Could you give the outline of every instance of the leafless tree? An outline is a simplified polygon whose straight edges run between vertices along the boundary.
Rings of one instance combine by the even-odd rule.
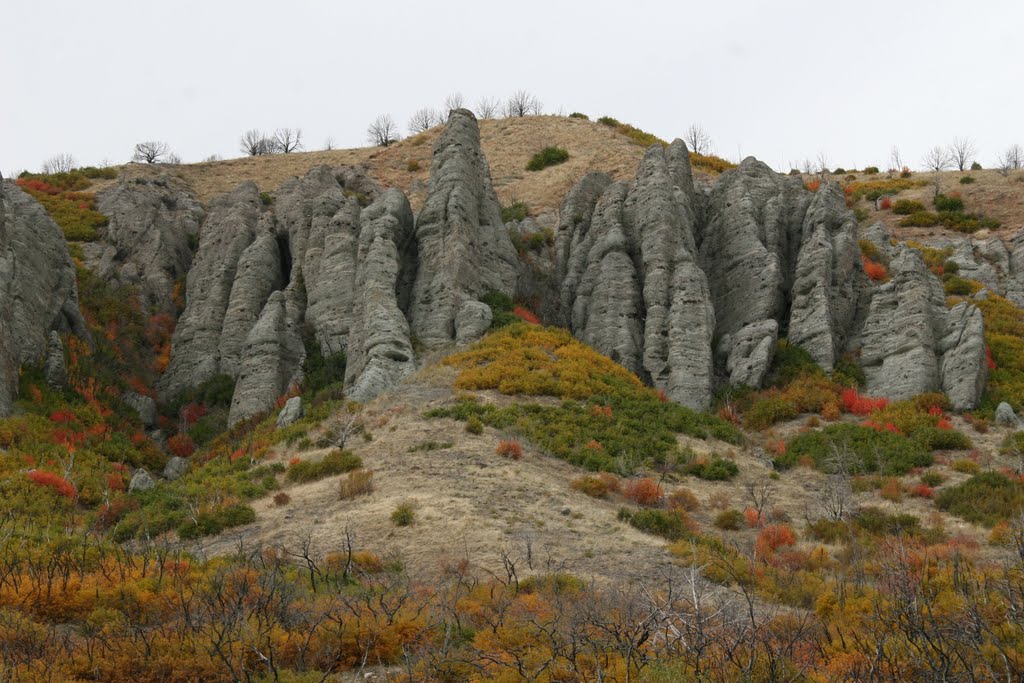
[[[977,153],[976,145],[972,139],[968,138],[962,138],[956,137],[949,147],[949,155],[959,171],[965,171],[970,165]]]
[[[462,108],[464,105],[464,96],[459,92],[454,92],[447,96],[444,101],[444,109],[445,113],[449,112],[453,110]]]
[[[1016,170],[1024,167],[1024,147],[1016,143],[1009,146],[1005,152],[998,158],[997,165],[1002,175],[1007,175],[1009,170]]]
[[[508,117],[521,117],[529,115],[539,115],[542,111],[542,106],[537,97],[524,90],[518,90],[509,97],[505,104],[505,115]]]
[[[169,145],[165,142],[159,141],[148,141],[135,144],[132,160],[136,162],[153,163],[159,163],[170,151]]]
[[[173,152],[169,152],[165,160],[165,163],[172,164],[182,164],[182,158],[177,153]]]
[[[203,162],[212,162],[221,161],[221,157],[216,154],[212,154],[207,157],[203,159]]]
[[[42,167],[43,174],[69,173],[77,168],[77,163],[74,157],[69,154],[65,153],[52,156],[43,162]]]
[[[849,513],[852,507],[853,494],[850,479],[853,472],[856,467],[856,456],[846,447],[833,444],[824,468],[828,473],[828,477],[821,491],[819,502],[822,512],[826,518],[832,521],[840,521]]]
[[[685,134],[685,141],[691,151],[697,154],[704,155],[709,154],[712,140],[708,132],[698,122],[690,125]]]
[[[808,175],[814,173],[814,166],[811,160],[805,158],[803,162],[801,168],[803,173]]]
[[[776,488],[772,480],[766,477],[760,477],[756,479],[748,482],[745,486],[745,491],[747,495],[747,499],[758,513],[759,519],[768,507],[775,492]]]
[[[273,141],[269,139],[265,133],[257,129],[250,129],[243,134],[240,140],[240,148],[242,152],[250,156],[256,156],[269,154],[273,153]]]
[[[325,151],[332,151],[335,147],[335,141],[333,137],[328,136],[323,143],[323,147]]]
[[[287,154],[302,149],[302,130],[298,128],[278,128],[274,134],[273,141],[274,151]]]
[[[337,448],[344,449],[349,440],[356,435],[365,433],[365,425],[358,404],[351,403],[345,409],[336,413],[322,437],[323,441]]]
[[[937,145],[928,150],[922,159],[922,163],[926,169],[935,172],[939,172],[948,168],[951,162],[950,156],[947,150],[941,146]]]
[[[367,130],[367,138],[370,143],[376,146],[387,147],[398,140],[398,128],[393,118],[388,114],[382,114],[375,119],[370,125]]]
[[[819,174],[827,174],[829,171],[827,154],[823,150],[819,150],[816,158],[815,169]]]
[[[899,172],[903,166],[903,160],[899,149],[897,145],[893,145],[890,150],[890,158],[891,170]]]
[[[500,100],[494,98],[482,97],[478,102],[476,106],[476,114],[479,119],[491,119],[498,115],[501,105]]]
[[[420,108],[413,113],[408,123],[408,130],[410,135],[415,135],[428,129],[441,122],[439,115],[429,108]]]

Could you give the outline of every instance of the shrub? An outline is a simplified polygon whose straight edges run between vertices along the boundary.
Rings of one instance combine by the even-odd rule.
[[[265,192],[260,192],[259,196],[261,203],[265,206],[270,206],[274,201],[273,197],[269,193]]]
[[[731,479],[738,474],[738,466],[731,460],[714,455],[710,460],[694,459],[683,468],[686,473],[707,481],[721,481]]]
[[[501,440],[496,448],[496,453],[500,456],[509,458],[515,460],[521,459],[523,454],[522,446],[515,440]]]
[[[764,429],[780,422],[796,418],[800,414],[792,401],[781,395],[768,395],[754,401],[751,405],[743,414],[744,423],[748,428],[757,430]]]
[[[940,194],[935,195],[933,202],[937,211],[942,212],[962,212],[964,209],[964,203],[960,196]]]
[[[679,488],[669,494],[666,500],[666,504],[669,509],[679,509],[688,512],[694,512],[698,510],[700,506],[699,501],[694,493],[688,489],[684,488]]]
[[[280,491],[273,496],[273,502],[278,506],[284,506],[290,503],[291,499],[289,495],[285,491]]]
[[[916,535],[920,529],[920,521],[916,516],[907,513],[891,515],[873,507],[865,506],[857,510],[852,519],[856,526],[870,534],[879,536],[897,534]]]
[[[845,168],[841,167],[837,167],[831,172],[835,175],[845,175],[847,172]]]
[[[971,163],[970,169],[973,171],[979,171],[983,169],[982,165],[979,162],[975,161]]]
[[[730,508],[719,513],[714,520],[714,526],[723,530],[738,530],[743,527],[744,519],[743,514],[738,510]]]
[[[589,120],[589,117],[585,114],[578,112],[573,112],[569,114],[569,118],[573,118],[585,120]]]
[[[904,474],[915,467],[923,467],[932,464],[932,455],[925,447],[918,443],[888,431],[878,431],[869,427],[841,423],[830,425],[820,431],[801,434],[792,439],[787,445],[786,452],[776,457],[775,466],[779,469],[787,469],[808,457],[818,469],[824,467],[832,456],[834,447],[848,451],[855,459],[854,465],[860,472],[879,472],[883,474]]]
[[[628,480],[622,488],[622,492],[624,497],[638,505],[645,506],[653,506],[658,504],[661,500],[663,496],[663,489],[655,480],[649,477]]]
[[[584,475],[573,480],[570,484],[570,488],[595,498],[605,498],[610,492],[608,484],[606,480],[596,475]]]
[[[183,539],[194,539],[218,534],[226,529],[235,527],[254,522],[256,518],[255,511],[249,506],[242,503],[215,510],[199,513],[194,520],[189,519],[179,526],[177,530],[179,537]]]
[[[407,172],[414,172],[419,171],[421,167],[419,161],[414,159],[410,159],[407,163]]]
[[[796,545],[796,537],[791,527],[785,524],[779,525],[772,524],[765,527],[759,532],[755,544],[755,557],[762,560],[768,559],[779,549],[783,547],[790,547]]]
[[[617,127],[622,125],[618,120],[612,117],[608,116],[602,116],[597,119],[597,122],[607,126],[613,127]]]
[[[529,206],[525,202],[517,201],[508,206],[502,207],[502,220],[506,223],[513,221],[521,221],[530,216]]]
[[[977,462],[967,459],[959,459],[952,464],[952,469],[957,472],[967,474],[976,474],[980,472],[980,467]]]
[[[184,433],[178,433],[168,439],[167,444],[168,451],[175,456],[186,458],[192,455],[195,451],[195,445],[191,436]]]
[[[450,448],[455,444],[451,441],[439,442],[430,440],[417,443],[409,448],[409,452],[425,452],[437,450],[444,450]]]
[[[899,199],[893,206],[892,210],[894,214],[903,215],[911,215],[918,212],[926,211],[925,205],[918,201],[907,199]]]
[[[541,321],[533,312],[523,306],[515,306],[512,310],[513,315],[514,315],[525,323],[533,325],[540,325]]]
[[[900,225],[904,227],[932,227],[940,224],[940,218],[938,214],[928,211],[917,211],[901,220]]]
[[[568,160],[569,154],[567,150],[559,147],[546,147],[531,158],[526,167],[528,171],[538,171],[548,167],[563,163]]]
[[[954,275],[944,279],[944,289],[947,295],[956,296],[969,296],[973,294],[975,287],[971,282]]]
[[[347,451],[336,449],[327,454],[318,463],[307,460],[300,460],[290,465],[286,472],[286,479],[291,482],[301,483],[315,481],[326,477],[345,473],[356,469],[362,466],[362,461],[358,456]]]
[[[396,526],[403,527],[412,525],[415,521],[415,511],[413,507],[410,503],[402,503],[397,506],[390,516],[392,523]]]
[[[861,395],[855,388],[848,388],[842,391],[841,396],[844,409],[849,413],[860,416],[865,416],[877,411],[884,409],[888,404],[888,400],[883,397],[873,398]]]
[[[872,166],[868,166],[863,169],[863,173],[867,175],[874,175],[879,173],[878,167]]]
[[[70,500],[75,500],[78,494],[77,490],[73,484],[63,477],[55,473],[47,471],[32,469],[27,474],[28,479],[37,485],[51,489],[59,495]]]
[[[802,375],[822,374],[822,370],[809,353],[797,345],[789,343],[787,339],[779,339],[776,345],[770,366],[765,379],[766,386],[775,387],[782,387],[788,385]]]
[[[990,527],[1019,513],[1024,505],[1024,486],[1001,473],[995,472],[985,472],[974,475],[968,481],[944,489],[936,499],[936,505],[941,510],[949,512],[968,521]]]
[[[888,280],[888,272],[885,266],[869,259],[863,256],[862,260],[863,268],[865,273],[872,281],[879,282],[884,282]]]
[[[686,517],[685,512],[651,509],[630,510],[622,507],[618,514],[618,519],[628,523],[641,531],[659,536],[671,541],[679,540],[693,535],[692,522]]]
[[[478,435],[482,434],[484,430],[484,425],[478,416],[472,416],[466,421],[465,430],[466,432],[471,434]]]
[[[810,180],[809,180],[804,183],[805,189],[811,192],[816,192],[820,189],[821,183],[820,179],[815,178]]]
[[[373,478],[373,471],[365,469],[356,469],[349,472],[346,477],[339,482],[339,498],[342,500],[347,500],[372,493],[374,489]]]
[[[965,185],[976,183],[976,179],[972,176],[968,175],[960,178],[958,183]]]

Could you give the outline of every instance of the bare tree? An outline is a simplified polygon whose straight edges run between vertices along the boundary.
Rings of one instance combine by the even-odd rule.
[[[336,143],[333,137],[328,136],[323,143],[323,147],[325,151],[330,151],[334,149]]]
[[[897,171],[897,172],[901,170],[903,166],[903,160],[899,149],[897,145],[893,145],[890,150],[890,158],[891,170]]]
[[[367,130],[367,139],[372,145],[387,147],[399,139],[397,126],[393,118],[388,114],[382,114],[375,119],[370,125]]]
[[[763,518],[763,514],[768,507],[775,492],[776,488],[772,480],[766,477],[760,477],[746,483],[745,488],[748,500],[757,512],[759,518]]]
[[[494,98],[482,97],[478,102],[476,106],[476,114],[479,119],[493,119],[498,113],[501,106],[500,100]]]
[[[970,165],[977,153],[976,145],[972,139],[968,138],[962,138],[956,137],[949,147],[949,155],[959,171],[965,171]]]
[[[948,168],[951,162],[950,155],[946,149],[937,145],[928,150],[922,159],[922,163],[926,169],[935,172],[939,172]]]
[[[408,123],[408,130],[411,135],[415,135],[428,129],[440,122],[440,116],[429,108],[420,108],[413,113]]]
[[[274,151],[287,154],[302,149],[303,146],[301,141],[302,135],[302,130],[298,128],[278,128],[274,134],[273,141]]]
[[[521,117],[529,115],[539,115],[542,110],[542,106],[537,97],[524,90],[518,90],[509,97],[505,104],[505,115],[508,117]]]
[[[445,112],[449,112],[453,110],[462,108],[464,105],[464,96],[459,92],[454,92],[447,96],[444,101],[444,108]]]
[[[850,511],[852,507],[853,497],[852,487],[850,481],[851,475],[856,467],[856,457],[847,447],[833,444],[824,468],[828,472],[828,476],[819,496],[819,504],[822,512],[826,518],[832,521],[841,521]]]
[[[1016,170],[1024,167],[1024,148],[1019,144],[1011,144],[1007,149],[998,159],[997,164],[1001,174],[1005,176],[1009,170]]]
[[[169,152],[165,160],[165,163],[172,164],[181,164],[182,162],[181,156],[174,152]]]
[[[132,160],[133,162],[156,163],[161,161],[170,151],[169,145],[165,142],[159,141],[147,141],[135,144]]]
[[[43,174],[69,173],[77,168],[77,162],[72,155],[65,153],[52,156],[43,162],[42,167]]]
[[[698,122],[690,125],[685,134],[685,141],[691,151],[697,154],[703,155],[707,155],[710,151],[711,144],[712,140],[708,132]]]
[[[250,129],[243,134],[240,140],[240,148],[242,152],[250,156],[256,156],[269,154],[273,153],[273,141],[268,138],[266,134],[257,129]]]
[[[816,159],[816,172],[823,175],[829,173],[827,154],[823,150],[819,150]]]

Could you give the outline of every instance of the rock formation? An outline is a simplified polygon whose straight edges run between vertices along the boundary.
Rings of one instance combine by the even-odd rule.
[[[13,182],[0,180],[0,416],[9,414],[17,392],[18,366],[42,360],[50,347],[51,333],[72,333],[89,340],[89,334],[78,307],[76,275],[62,231],[35,200],[20,190]]]

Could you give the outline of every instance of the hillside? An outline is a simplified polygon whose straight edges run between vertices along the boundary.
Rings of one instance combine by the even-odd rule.
[[[85,681],[348,680],[356,676],[391,681],[665,681],[1014,680],[1024,677],[1024,628],[1019,616],[1024,498],[1024,241],[1021,172],[909,174],[780,175],[752,157],[737,166],[693,155],[681,143],[659,146],[633,128],[553,116],[484,120],[457,109],[447,124],[387,148],[274,155],[183,166],[133,165],[3,181],[0,190],[0,647],[5,677]],[[534,172],[525,167],[545,147],[564,147],[569,159]],[[506,221],[502,209],[525,202],[532,217]]]

